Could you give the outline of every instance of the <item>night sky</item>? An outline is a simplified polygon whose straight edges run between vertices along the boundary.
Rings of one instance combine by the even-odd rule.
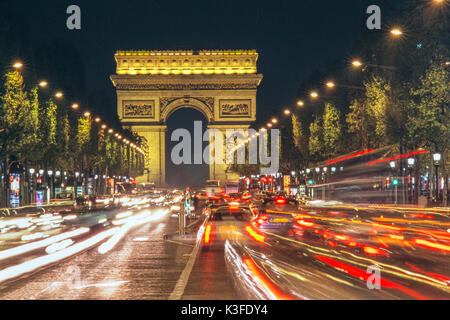
[[[59,41],[77,50],[85,67],[85,78],[86,96],[99,92],[110,101],[101,105],[101,110],[92,110],[106,118],[116,112],[116,100],[114,88],[108,77],[115,72],[114,53],[118,50],[228,49],[256,49],[259,53],[258,70],[265,76],[258,92],[258,119],[266,119],[272,114],[278,114],[282,108],[292,105],[296,102],[300,85],[313,74],[335,62],[344,63],[351,58],[353,47],[371,32],[366,27],[366,9],[370,4],[380,5],[383,14],[394,11],[393,5],[401,0],[305,0],[287,1],[219,0],[197,1],[147,0],[122,1],[90,0],[45,1],[13,1],[25,24],[32,46],[38,48],[41,43]],[[73,3],[81,7],[82,14],[82,29],[71,31],[66,28],[66,8]],[[189,127],[187,120],[204,120],[201,114],[194,111],[186,113],[182,110],[175,113],[169,120],[169,130],[179,127]],[[177,177],[188,183],[188,176],[201,171],[187,168]],[[207,176],[207,167],[201,169]]]
[[[109,77],[115,70],[114,54],[116,50],[201,49],[256,49],[260,55],[258,67],[264,77],[258,93],[258,115],[279,109],[295,102],[299,83],[331,61],[346,59],[355,42],[369,32],[366,27],[366,10],[369,4],[378,4],[385,11],[391,11],[394,0],[345,0],[341,1],[329,0],[264,1],[242,0],[177,1],[167,0],[140,0],[126,1],[86,0],[56,1],[45,0],[41,1],[13,1],[30,30],[30,37],[37,47],[41,41],[60,40],[76,48],[81,55],[86,68],[86,86],[89,91],[106,91],[114,103],[115,95]],[[80,5],[82,12],[82,30],[70,31],[66,28],[66,8],[71,4]],[[105,106],[103,112],[116,106]]]

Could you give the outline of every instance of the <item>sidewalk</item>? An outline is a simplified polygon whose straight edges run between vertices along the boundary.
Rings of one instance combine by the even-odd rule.
[[[38,206],[34,203],[29,205],[15,208],[0,208],[0,217],[15,216],[24,213],[34,213],[52,211],[57,208],[64,207],[69,207],[74,205],[74,201],[70,199],[52,199],[49,204]]]

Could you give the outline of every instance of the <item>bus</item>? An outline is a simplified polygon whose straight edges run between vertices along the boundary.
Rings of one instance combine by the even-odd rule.
[[[205,185],[205,189],[208,195],[213,195],[221,193],[224,191],[220,184],[220,180],[207,180]]]
[[[425,150],[420,150],[401,155],[393,145],[376,150],[372,149],[353,153],[331,160],[318,164],[312,168],[308,174],[304,173],[305,181],[309,190],[309,194],[313,199],[332,200],[357,203],[406,203],[411,201],[411,188],[415,185],[419,186],[419,184],[414,183],[414,179],[407,167],[406,161],[408,157],[416,157],[429,152]]]

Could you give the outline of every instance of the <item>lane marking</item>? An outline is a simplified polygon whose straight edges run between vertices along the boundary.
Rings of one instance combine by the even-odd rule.
[[[184,293],[185,289],[197,257],[199,250],[201,246],[202,240],[203,237],[198,238],[195,246],[188,261],[175,286],[173,292],[169,295],[169,300],[180,300]],[[203,224],[204,226],[206,222],[206,217]]]
[[[189,246],[189,247],[193,247],[196,245],[181,242],[172,240],[167,239],[169,240],[166,240],[166,242],[170,242],[175,244]]]

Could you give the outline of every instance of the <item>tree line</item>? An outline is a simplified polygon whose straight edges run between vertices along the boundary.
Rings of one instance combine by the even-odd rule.
[[[44,88],[35,86],[27,90],[22,73],[17,70],[11,70],[4,73],[0,89],[0,157],[3,195],[2,204],[7,205],[9,183],[8,178],[11,172],[22,173],[26,184],[30,167],[37,172],[43,168],[45,177],[50,169],[53,173],[57,170],[69,172],[72,176],[77,172],[84,177],[91,177],[95,175],[136,177],[143,174],[144,166],[144,156],[134,148],[120,140],[99,122],[94,121],[93,116],[87,113],[80,114],[57,102],[53,97],[49,97]],[[125,131],[122,137],[132,141],[136,141],[137,145],[145,147],[145,140],[130,131]]]

